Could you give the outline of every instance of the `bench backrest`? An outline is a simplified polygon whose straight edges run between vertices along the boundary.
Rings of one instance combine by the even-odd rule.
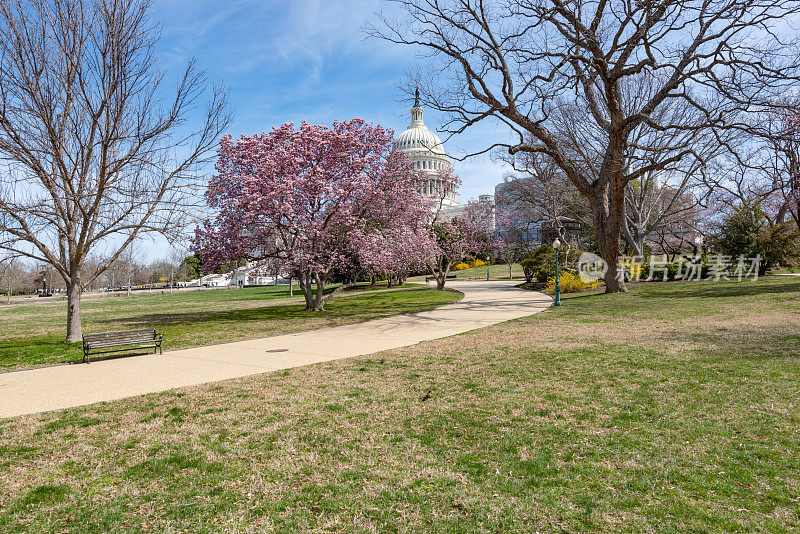
[[[141,343],[155,340],[156,336],[156,332],[154,328],[148,329],[140,329],[121,331],[115,331],[87,334],[83,335],[83,340],[84,344],[97,347]]]

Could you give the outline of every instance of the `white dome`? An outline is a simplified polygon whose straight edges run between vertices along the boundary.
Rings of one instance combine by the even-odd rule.
[[[455,189],[447,191],[444,199],[440,198],[442,183],[438,175],[440,171],[447,169],[451,166],[449,159],[445,153],[443,145],[439,137],[423,123],[423,109],[419,103],[419,95],[417,91],[414,106],[411,110],[412,119],[411,123],[405,131],[400,134],[394,143],[393,149],[405,153],[412,162],[415,168],[423,172],[426,178],[420,183],[419,192],[426,197],[441,200],[442,208],[449,209],[458,206]]]
[[[419,151],[425,153],[434,154],[440,156],[445,156],[445,154],[442,143],[438,136],[423,124],[418,126],[412,123],[407,129],[399,135],[394,144],[394,148],[407,153],[411,151]]]

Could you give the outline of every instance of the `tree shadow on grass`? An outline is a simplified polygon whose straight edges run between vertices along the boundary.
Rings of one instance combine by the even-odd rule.
[[[339,301],[332,301],[327,304],[326,311],[320,312],[306,311],[304,304],[287,305],[224,311],[194,311],[182,313],[170,313],[146,314],[121,318],[110,318],[95,322],[99,324],[123,324],[129,326],[140,325],[151,326],[158,325],[167,326],[211,324],[219,322],[225,323],[272,322],[319,318],[325,319],[342,318],[370,318],[420,310],[424,302],[406,301],[398,301],[392,298],[376,298],[376,296],[366,295],[362,297],[355,296]],[[441,305],[431,301],[427,309]]]
[[[220,322],[241,322],[287,320],[305,317],[313,317],[313,312],[305,311],[303,305],[297,306],[281,306],[229,311],[195,311],[183,313],[170,313],[148,314],[119,318],[113,318],[97,321],[98,324],[122,324],[130,326],[138,325],[153,326],[161,325],[168,326],[206,324]]]
[[[686,282],[676,286],[671,282],[650,286],[641,286],[643,290],[643,295],[656,298],[712,298],[746,296],[769,294],[800,293],[800,281],[788,283],[782,280],[766,280],[762,282],[745,281],[717,283],[710,281]]]
[[[3,339],[0,343],[0,372],[41,365],[65,363],[82,355],[80,343],[67,344],[63,342],[63,338],[52,336],[36,336],[34,337],[10,338]]]
[[[646,282],[628,284],[629,292],[648,299],[694,298],[711,298],[745,296],[750,296],[764,294],[800,293],[800,280],[796,281],[777,280],[772,278],[763,279],[759,281],[745,280],[741,282],[733,281],[714,282],[706,280],[690,281]],[[566,294],[562,293],[562,301],[573,301],[615,296],[620,293],[608,294],[602,291],[593,291],[578,295],[572,293]]]

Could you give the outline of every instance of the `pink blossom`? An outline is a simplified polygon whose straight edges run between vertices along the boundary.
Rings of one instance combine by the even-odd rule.
[[[238,258],[279,261],[287,272],[299,279],[308,310],[321,310],[333,294],[323,295],[324,287],[334,273],[370,269],[381,272],[407,270],[414,267],[431,247],[428,227],[431,217],[431,204],[418,194],[419,173],[402,153],[390,154],[393,132],[354,117],[351,121],[336,122],[330,127],[302,123],[298,130],[289,122],[260,135],[244,136],[234,142],[230,136],[221,139],[215,175],[210,182],[206,197],[208,205],[216,210],[216,217],[197,230],[195,247],[202,253],[204,265],[213,268],[225,261]]]

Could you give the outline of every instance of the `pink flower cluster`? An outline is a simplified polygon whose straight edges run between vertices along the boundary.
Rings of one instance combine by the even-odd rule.
[[[213,268],[228,260],[243,258],[279,261],[285,271],[299,278],[310,309],[321,309],[327,299],[321,296],[323,286],[334,272],[350,272],[355,269],[370,269],[376,272],[405,271],[421,264],[432,246],[428,228],[431,217],[431,204],[418,193],[420,174],[402,153],[390,154],[394,132],[355,118],[326,127],[303,122],[298,130],[289,122],[260,135],[244,136],[234,142],[229,135],[221,140],[215,175],[210,182],[206,197],[209,205],[216,210],[216,217],[197,230],[195,248],[200,251],[206,268]],[[317,284],[318,302],[311,295],[311,282]]]

